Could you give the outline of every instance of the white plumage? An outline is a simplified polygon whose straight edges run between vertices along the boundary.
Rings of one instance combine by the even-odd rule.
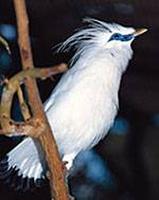
[[[110,24],[93,19],[87,19],[88,25],[87,27],[79,31],[66,40],[57,51],[69,51],[70,49],[74,49],[75,53],[71,61],[71,67],[62,77],[60,81],[45,104],[44,107],[47,117],[53,131],[62,160],[68,162],[67,166],[68,170],[72,165],[74,158],[82,151],[92,147],[98,143],[100,139],[105,136],[112,125],[118,109],[118,93],[121,77],[121,76],[126,69],[129,61],[132,56],[132,50],[130,45],[137,34],[135,35],[135,30],[132,28],[126,28],[117,24]],[[11,168],[18,169],[18,175],[22,175],[23,178],[27,177],[36,180],[44,177],[46,170],[46,166],[43,155],[41,150],[37,151],[36,147],[38,143],[30,138],[26,138],[20,144],[7,154],[8,170],[12,171]],[[5,161],[1,160],[1,166],[5,166]],[[1,174],[7,171],[1,170]]]

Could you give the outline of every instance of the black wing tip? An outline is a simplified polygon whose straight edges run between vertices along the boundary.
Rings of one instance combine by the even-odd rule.
[[[0,161],[0,179],[2,180],[6,178],[6,177],[10,175],[13,170],[14,169],[9,168],[8,165],[8,156],[6,156],[1,160]]]
[[[36,188],[40,188],[47,184],[47,180],[45,176],[36,180],[34,180],[34,178],[23,177],[22,175],[18,175],[21,173],[18,173],[19,171],[20,170],[15,167],[9,167],[8,160],[8,156],[5,156],[0,162],[0,181],[7,185],[11,188],[15,190],[16,191],[20,192],[34,191]]]
[[[8,163],[8,156],[6,155],[0,160],[0,164],[3,164]]]

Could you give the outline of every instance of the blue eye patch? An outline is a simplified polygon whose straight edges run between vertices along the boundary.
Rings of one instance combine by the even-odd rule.
[[[113,34],[110,38],[109,41],[116,40],[121,41],[125,42],[123,41],[128,41],[134,38],[134,35],[132,34],[123,35],[119,33],[117,33]]]

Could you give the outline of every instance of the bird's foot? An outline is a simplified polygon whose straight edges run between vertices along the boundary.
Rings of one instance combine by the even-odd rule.
[[[69,172],[68,174],[69,171],[67,167],[68,161],[63,161],[62,163],[62,167],[65,178],[67,179]]]

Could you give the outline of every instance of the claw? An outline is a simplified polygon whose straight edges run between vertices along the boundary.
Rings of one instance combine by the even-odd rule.
[[[66,166],[68,163],[68,161],[63,161],[62,164],[62,168],[65,176],[66,174],[67,176],[68,169],[67,171],[67,166]]]

